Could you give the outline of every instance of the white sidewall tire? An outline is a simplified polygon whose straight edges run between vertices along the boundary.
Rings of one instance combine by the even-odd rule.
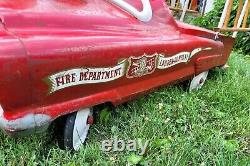
[[[87,137],[90,126],[88,123],[87,125],[88,117],[92,115],[92,110],[89,108],[85,108],[87,109],[82,109],[75,113],[70,114],[67,119],[65,123],[64,134],[64,145],[66,149],[71,149],[77,151],[79,151],[81,146],[84,144]]]
[[[77,112],[73,133],[73,146],[74,150],[78,151],[80,149],[81,145],[83,145],[87,137],[90,126],[87,122],[88,118],[91,113],[91,110],[88,108]]]
[[[193,78],[190,85],[189,90],[190,92],[195,90],[199,90],[204,84],[207,78],[209,71],[204,71],[206,72],[203,72]],[[203,80],[202,82],[201,84],[201,80]]]

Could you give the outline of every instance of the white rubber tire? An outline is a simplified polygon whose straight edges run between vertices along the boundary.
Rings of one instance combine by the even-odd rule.
[[[191,82],[189,89],[190,92],[195,90],[199,90],[204,84],[207,78],[209,72],[207,71],[200,73],[199,75],[195,76]]]
[[[71,149],[77,151],[79,151],[81,146],[84,144],[87,137],[90,126],[90,124],[87,124],[89,115],[90,116],[92,116],[92,111],[90,108],[86,108],[86,109],[79,110],[78,112],[68,115],[67,119],[65,123],[64,134],[63,138],[64,140],[64,147],[67,149]]]

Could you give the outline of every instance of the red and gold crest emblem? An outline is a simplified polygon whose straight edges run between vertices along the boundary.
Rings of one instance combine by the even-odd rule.
[[[127,78],[129,78],[142,77],[142,76],[150,74],[154,72],[156,68],[157,58],[157,54],[156,54],[149,56],[145,54],[143,56],[139,57],[131,57],[128,59],[129,63],[129,66],[127,72]]]

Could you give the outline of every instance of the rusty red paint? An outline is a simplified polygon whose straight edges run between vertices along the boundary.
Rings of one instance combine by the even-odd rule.
[[[232,40],[220,35],[220,41],[215,39],[215,32],[178,22],[172,16],[170,11],[163,0],[150,0],[154,17],[148,22],[143,22],[106,0],[86,0],[82,1],[60,0],[45,1],[41,0],[0,0],[0,17],[3,23],[0,28],[0,103],[4,110],[3,117],[9,121],[18,119],[30,114],[45,114],[53,119],[72,112],[81,108],[91,107],[103,103],[110,102],[117,105],[146,93],[154,88],[181,80],[191,78],[193,75],[217,66],[221,66],[226,63],[232,48]],[[124,59],[132,60],[141,59],[145,54],[149,57],[155,53],[164,55],[166,57],[171,57],[181,52],[190,52],[198,48],[211,48],[211,50],[203,50],[195,55],[186,63],[179,63],[162,71],[151,65],[145,65],[153,67],[147,73],[137,77],[129,78],[125,75],[114,81],[91,84],[83,84],[62,89],[50,94],[48,92],[50,88],[46,78],[56,73],[78,68],[106,68],[115,66]],[[126,0],[138,10],[142,8],[140,1]],[[68,75],[63,81],[74,82],[76,75]],[[58,76],[58,83],[63,82]],[[156,60],[157,56],[150,60]]]
[[[94,117],[93,116],[89,116],[87,120],[87,124],[91,124],[90,125],[94,124]]]

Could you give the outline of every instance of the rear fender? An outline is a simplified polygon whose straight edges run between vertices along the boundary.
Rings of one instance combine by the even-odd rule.
[[[220,34],[219,36],[219,40],[221,40],[222,41],[224,45],[223,56],[221,60],[221,64],[224,65],[226,64],[231,53],[232,52],[235,40],[236,39],[229,36],[227,36]]]

